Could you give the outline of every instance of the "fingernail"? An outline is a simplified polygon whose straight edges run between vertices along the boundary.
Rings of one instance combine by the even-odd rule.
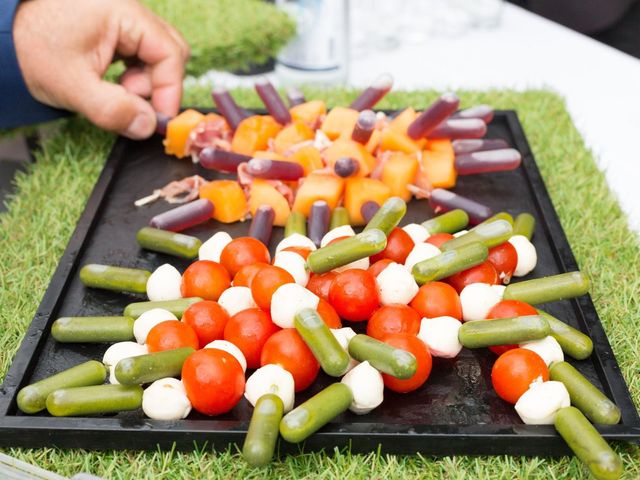
[[[149,137],[153,132],[155,127],[154,120],[148,114],[144,113],[138,113],[127,129],[125,135],[130,138],[137,139],[141,139]]]

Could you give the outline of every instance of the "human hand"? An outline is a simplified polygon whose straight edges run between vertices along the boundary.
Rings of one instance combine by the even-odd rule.
[[[27,87],[32,96],[41,102],[51,106],[79,112],[99,127],[136,139],[146,138],[154,132],[156,121],[155,111],[171,116],[177,113],[180,105],[184,67],[189,55],[189,48],[179,32],[134,0],[28,0],[20,3],[15,17],[13,34],[18,61]],[[116,56],[125,59],[129,66],[117,85],[104,81],[102,77]]]

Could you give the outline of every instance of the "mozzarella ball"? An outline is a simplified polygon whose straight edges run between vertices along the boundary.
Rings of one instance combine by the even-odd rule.
[[[232,237],[226,232],[221,231],[215,233],[213,236],[203,243],[199,249],[199,260],[208,260],[216,262],[220,262],[221,251],[232,241]]]
[[[506,290],[506,286],[504,285],[491,285],[491,287],[501,299],[504,297],[504,291]]]
[[[342,225],[331,230],[324,235],[321,241],[321,247],[325,246],[335,239],[343,237],[350,237],[355,235],[355,231],[353,229],[350,225]]]
[[[115,376],[115,367],[119,361],[123,359],[148,354],[148,346],[130,341],[121,342],[115,343],[106,350],[103,356],[102,362],[108,367],[110,372],[109,381],[112,384],[119,384]]]
[[[154,382],[143,392],[142,407],[145,414],[150,418],[158,420],[178,420],[186,418],[190,413],[192,406],[187,396],[185,388],[180,380],[173,378],[164,378]]]
[[[181,289],[182,277],[180,273],[176,268],[169,264],[164,264],[156,269],[150,276],[147,282],[146,287],[147,295],[150,301],[159,301],[174,300],[182,298]]]
[[[146,343],[147,336],[150,330],[158,324],[168,320],[177,320],[177,317],[170,311],[160,308],[154,308],[145,312],[135,320],[133,328],[134,335],[138,343],[142,344]]]
[[[379,273],[375,280],[382,305],[398,304],[407,305],[415,296],[418,292],[419,288],[414,278],[408,270],[404,266],[397,263],[390,263],[386,268]]]
[[[554,423],[557,412],[562,408],[570,406],[570,397],[566,388],[562,382],[556,381],[547,381],[545,382],[533,382],[527,391],[520,397],[515,405],[515,410],[525,424],[534,425],[550,425]]]
[[[251,308],[255,308],[257,305],[252,296],[250,288],[242,286],[238,286],[234,287],[231,287],[225,290],[220,296],[217,302],[232,316],[241,311]]]
[[[337,329],[330,329],[331,332],[343,349],[348,353],[348,345],[351,339],[356,336],[355,332],[352,328],[348,327],[344,327]],[[345,373],[349,372],[352,369],[360,363],[350,356],[349,364]]]
[[[415,223],[411,223],[401,228],[411,237],[411,238],[415,245],[416,244],[423,243],[430,235],[429,231],[423,226]]]
[[[294,316],[301,310],[305,308],[316,309],[319,303],[319,297],[302,286],[295,283],[288,283],[280,286],[273,294],[271,304],[271,313],[272,321],[281,328],[294,328]]]
[[[429,319],[424,317],[421,321],[420,328],[417,337],[427,345],[432,356],[444,358],[452,358],[456,357],[463,347],[458,338],[458,333],[462,324],[459,320],[449,316],[442,316]]]
[[[247,366],[246,358],[240,349],[236,345],[231,342],[224,340],[217,339],[211,342],[203,348],[209,348],[222,350],[227,352],[234,356],[239,363],[243,370],[243,372],[246,372]]]
[[[405,266],[410,273],[414,265],[420,262],[436,256],[440,254],[441,252],[439,248],[429,243],[417,243],[411,251],[407,257],[405,261]]]
[[[305,259],[297,253],[289,251],[281,251],[275,255],[273,265],[282,268],[292,275],[296,283],[304,287],[309,281],[310,273],[309,273]]]
[[[312,240],[305,236],[298,233],[294,233],[286,237],[280,241],[276,248],[276,253],[277,253],[286,248],[291,247],[299,247],[308,248],[312,251],[316,250],[316,246]]]
[[[368,270],[370,263],[369,256],[361,259],[354,261],[346,265],[333,269],[334,272],[339,273],[347,270],[354,269]]]
[[[275,394],[282,400],[284,407],[284,413],[292,410],[294,404],[295,394],[295,386],[292,374],[279,365],[273,364],[268,364],[256,370],[246,381],[244,396],[254,407],[261,396],[268,393]]]
[[[530,242],[528,238],[522,235],[513,235],[508,241],[513,245],[516,250],[517,256],[517,264],[513,275],[516,277],[521,277],[526,275],[534,269],[537,263],[537,254],[535,246]]]
[[[464,229],[452,234],[455,238],[459,237],[469,232],[467,231],[469,230]]]
[[[368,361],[364,361],[359,364],[350,371],[342,378],[341,382],[349,387],[353,395],[353,399],[349,409],[356,414],[366,414],[381,404],[383,400],[384,385],[382,376],[380,372],[370,365]]]
[[[538,354],[545,362],[548,366],[553,362],[564,360],[564,355],[561,346],[553,336],[548,336],[542,339],[523,343],[519,345],[522,348],[530,350]]]
[[[463,316],[464,321],[483,320],[487,318],[489,312],[495,305],[501,301],[502,297],[491,285],[483,283],[472,283],[464,288],[460,294],[460,298]]]

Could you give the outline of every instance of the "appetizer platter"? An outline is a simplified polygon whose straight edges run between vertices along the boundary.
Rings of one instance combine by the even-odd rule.
[[[0,392],[0,445],[100,448],[189,448],[206,443],[219,450],[236,444],[251,465],[268,464],[277,446],[282,452],[350,446],[356,453],[380,449],[396,453],[559,455],[574,450],[598,478],[618,478],[620,461],[604,440],[640,440],[640,421],[588,293],[591,279],[579,272],[515,113],[477,106],[461,110],[456,95],[446,93],[421,113],[409,107],[396,112],[373,111],[377,102],[391,89],[391,78],[383,75],[348,107],[327,108],[321,100],[306,101],[295,89],[289,92],[289,107],[266,80],[255,84],[268,112],[250,112],[237,105],[225,89],[213,90],[217,111],[186,110],[174,118],[159,120],[159,135],[141,143],[118,139]]]

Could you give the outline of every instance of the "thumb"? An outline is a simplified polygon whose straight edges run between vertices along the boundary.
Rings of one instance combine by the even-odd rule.
[[[98,77],[91,76],[85,79],[76,81],[76,85],[81,87],[77,89],[70,102],[72,108],[86,117],[98,127],[115,132],[133,139],[143,139],[152,135],[156,125],[156,118],[153,108],[147,101],[135,94],[128,92],[123,86],[107,82]]]

